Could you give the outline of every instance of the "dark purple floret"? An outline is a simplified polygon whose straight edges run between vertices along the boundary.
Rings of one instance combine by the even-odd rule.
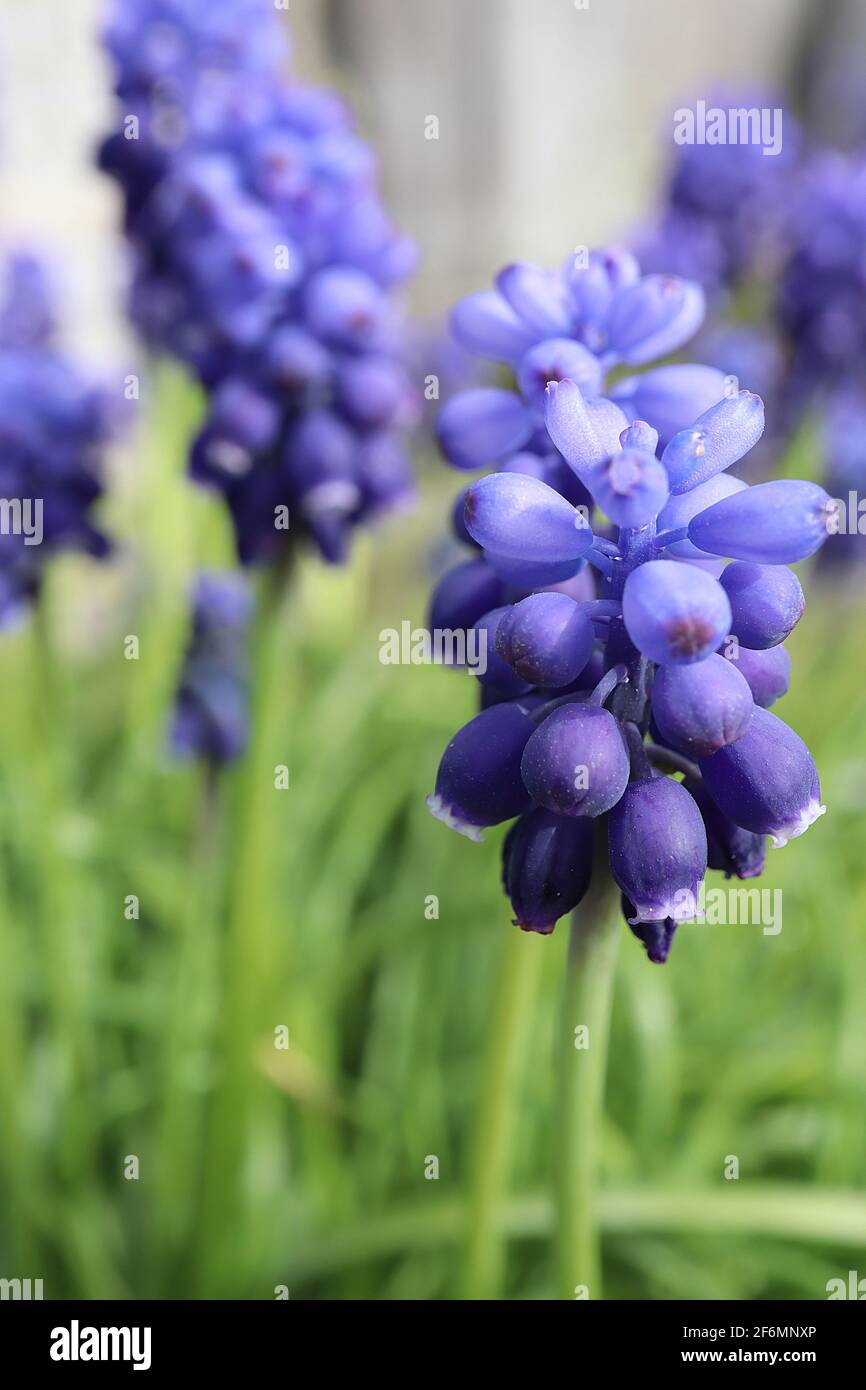
[[[861,153],[853,157],[830,153],[814,156],[806,171],[787,229],[790,252],[781,276],[777,307],[779,322],[795,356],[787,390],[797,414],[818,388],[841,385],[851,377],[851,363],[862,362],[866,348],[866,294],[862,266],[862,249],[866,228],[866,160]]]
[[[716,653],[693,665],[668,664],[659,668],[655,675],[652,704],[654,721],[668,746],[692,757],[706,756],[734,741],[744,733],[752,716],[754,703],[748,683],[735,666]]]
[[[635,920],[637,910],[624,894],[621,899],[622,912],[632,934],[642,942],[650,962],[657,964],[665,964],[668,958],[678,923],[670,918],[659,921],[644,922]]]
[[[503,846],[503,885],[515,913],[514,923],[524,930],[549,935],[559,918],[576,908],[589,888],[593,858],[593,828],[589,821],[557,816],[542,808],[534,807],[522,815],[510,829]]]
[[[704,109],[753,111],[760,122],[762,111],[780,111],[780,121],[768,135],[776,141],[769,154],[760,139],[735,139],[714,143],[698,141],[674,144],[664,205],[656,224],[646,230],[638,241],[638,255],[644,266],[690,276],[714,294],[736,286],[753,274],[766,272],[777,260],[800,141],[799,132],[791,114],[771,92],[719,89],[704,99]]]
[[[628,782],[629,758],[620,725],[610,712],[590,704],[571,703],[556,709],[541,723],[527,743],[521,767],[524,784],[535,801],[561,816],[594,817],[607,811],[620,800]]]
[[[661,922],[669,916],[677,923],[694,915],[701,880],[706,872],[706,832],[698,809],[688,792],[669,777],[645,777],[631,783],[609,820],[610,872],[625,895],[635,906],[635,917],[641,922]]]
[[[474,626],[477,642],[476,650],[481,658],[477,673],[478,678],[484,686],[492,687],[501,695],[511,698],[526,694],[536,682],[524,680],[498,652],[498,631],[504,617],[511,612],[510,607],[499,607],[483,615]]]
[[[499,655],[519,677],[534,685],[552,688],[563,688],[574,682],[587,665],[593,649],[594,633],[591,620],[581,605],[561,592],[545,592],[531,595],[505,610],[505,620],[498,628],[496,642]]]
[[[449,569],[439,580],[431,598],[427,627],[434,633],[461,631],[466,633],[486,613],[499,607],[504,601],[506,594],[505,586],[483,559],[469,559]]]
[[[826,810],[821,801],[817,770],[807,747],[795,732],[781,720],[766,710],[757,707],[746,732],[738,741],[699,761],[706,789],[721,810],[738,824],[760,835],[771,835],[776,846],[781,846],[805,832]]]
[[[695,915],[700,885],[707,868],[707,846],[706,833],[697,805],[681,784],[666,776],[638,779],[630,784],[609,818],[610,869],[614,880],[635,907],[634,917],[641,922],[663,922],[667,917],[679,922]]]
[[[525,809],[530,799],[520,775],[520,761],[534,725],[528,714],[517,704],[503,703],[486,709],[458,731],[443,754],[437,775],[435,793],[427,798],[427,805],[435,817],[468,838],[480,841],[482,828],[511,819]]]
[[[708,849],[708,868],[725,872],[725,878],[737,877],[742,880],[759,876],[763,871],[766,858],[766,837],[745,829],[735,824],[719,808],[704,788],[702,782],[692,778],[686,778],[683,783],[698,805],[706,829]]]

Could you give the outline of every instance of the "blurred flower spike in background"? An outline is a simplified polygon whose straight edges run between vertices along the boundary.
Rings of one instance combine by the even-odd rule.
[[[102,466],[104,449],[122,423],[122,409],[107,388],[87,378],[57,347],[54,297],[44,265],[28,251],[9,253],[3,265],[0,292],[0,437],[2,441],[0,494],[5,509],[0,527],[0,627],[14,623],[38,597],[46,561],[56,552],[75,548],[101,559],[109,552],[109,541],[98,528],[92,512],[103,491]]]
[[[329,562],[344,560],[352,527],[407,504],[414,494],[404,437],[419,415],[419,397],[404,364],[403,318],[393,291],[416,267],[415,246],[394,229],[378,197],[375,157],[357,135],[349,109],[335,93],[301,84],[285,73],[285,26],[274,8],[255,1],[125,0],[114,5],[104,39],[116,69],[117,125],[100,148],[100,164],[121,186],[134,265],[129,312],[146,343],[177,357],[195,372],[208,393],[205,422],[191,449],[190,475],[223,494],[232,518],[239,557],[244,564],[272,561],[296,541],[309,536]]]
[[[833,528],[834,505],[820,486],[788,479],[750,486],[729,472],[762,437],[764,403],[747,389],[725,395],[722,375],[700,366],[667,366],[619,382],[603,396],[605,374],[614,364],[646,365],[681,346],[700,327],[704,297],[696,285],[668,276],[643,276],[629,253],[595,252],[558,273],[512,265],[497,278],[497,290],[462,301],[453,317],[459,340],[511,365],[517,389],[479,389],[459,394],[442,409],[439,434],[448,461],[462,470],[496,466],[465,493],[463,528],[481,557],[445,577],[433,602],[435,622],[474,621],[496,648],[482,680],[482,711],[453,738],[442,759],[429,809],[449,826],[476,840],[485,826],[520,817],[504,844],[504,882],[522,928],[546,933],[587,894],[593,871],[593,829],[606,823],[610,877],[622,893],[627,919],[655,962],[665,961],[677,921],[692,918],[707,865],[744,878],[760,872],[766,835],[778,846],[802,834],[824,810],[813,760],[799,736],[766,708],[781,690],[768,684],[762,667],[804,613],[802,589],[787,565],[814,554]],[[687,774],[688,787],[659,769]]]
[[[863,363],[866,352],[866,294],[862,250],[866,224],[866,179],[863,150],[845,154],[818,144],[808,124],[801,124],[774,93],[739,89],[716,93],[714,104],[733,110],[777,115],[783,134],[779,156],[766,158],[761,142],[674,145],[660,211],[633,239],[641,264],[691,275],[707,291],[711,320],[695,345],[699,357],[762,394],[768,407],[768,431],[748,465],[751,478],[767,477],[779,467],[784,448],[817,411],[828,486],[843,499],[863,483],[852,433],[843,445],[838,433],[840,421],[866,409]],[[833,546],[826,554],[835,571],[864,555],[856,540]]]
[[[772,126],[780,148],[771,151],[763,140],[751,138],[718,142],[675,143],[671,131],[673,154],[659,218],[637,238],[636,252],[644,268],[687,275],[700,282],[713,298],[724,297],[750,279],[771,273],[779,258],[792,188],[792,174],[796,171],[802,147],[802,135],[793,114],[773,92],[742,89],[713,92],[705,104],[715,110],[773,117]]]
[[[248,669],[247,634],[252,611],[252,598],[246,582],[239,576],[200,574],[194,587],[192,629],[179,686],[171,732],[171,749],[180,758],[199,757],[216,767],[242,756],[248,744]]]

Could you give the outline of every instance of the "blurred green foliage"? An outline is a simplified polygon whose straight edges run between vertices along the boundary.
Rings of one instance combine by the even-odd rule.
[[[0,854],[0,1276],[44,1278],[46,1297],[270,1297],[284,1284],[293,1298],[433,1299],[458,1297],[470,1159],[497,982],[514,929],[499,887],[499,831],[477,847],[432,820],[423,806],[443,744],[474,709],[471,676],[379,663],[379,628],[424,622],[425,558],[433,554],[454,480],[431,468],[419,514],[362,540],[346,573],[304,560],[259,642],[258,737],[247,762],[214,788],[199,768],[170,765],[164,731],[185,634],[187,582],[197,565],[229,563],[230,545],[218,504],[183,481],[183,442],[197,407],[174,377],[166,377],[107,518],[119,542],[119,562],[103,574],[72,558],[56,564],[38,618],[0,643]],[[652,967],[622,925],[605,1119],[603,1221],[606,1295],[624,1298],[824,1298],[826,1281],[866,1264],[866,897],[862,833],[865,786],[863,603],[856,584],[832,588],[808,572],[808,613],[791,642],[796,683],[779,710],[815,751],[829,812],[804,838],[771,855],[761,886],[783,889],[784,928],[774,937],[755,926],[684,926],[666,968]],[[512,1080],[509,1194],[500,1216],[507,1244],[503,1297],[552,1297],[550,1180],[557,1139],[552,1054],[566,943],[563,923],[552,939],[519,938],[527,969],[519,1058]],[[290,768],[290,790],[274,790],[275,765]],[[140,637],[139,660],[124,659],[125,635]],[[726,1156],[739,1157],[739,1181],[724,1180]],[[278,1026],[289,1028],[289,1049],[273,1046]],[[141,903],[137,921],[123,911],[131,894]],[[125,1177],[128,1156],[139,1158],[139,1178]],[[429,894],[439,899],[438,919],[424,914]]]

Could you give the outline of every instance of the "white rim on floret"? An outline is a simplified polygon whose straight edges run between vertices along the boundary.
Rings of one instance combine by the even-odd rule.
[[[826,813],[826,809],[816,798],[812,798],[796,819],[788,824],[770,832],[773,848],[783,848],[789,841],[800,836],[818,819]]]
[[[454,807],[447,803],[438,794],[430,794],[426,800],[426,804],[432,815],[449,828],[477,843],[483,843],[483,837],[478,826],[464,820],[455,814]]]

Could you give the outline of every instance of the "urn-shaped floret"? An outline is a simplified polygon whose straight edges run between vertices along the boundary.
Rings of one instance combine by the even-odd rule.
[[[769,834],[777,848],[804,833],[826,810],[821,804],[818,774],[808,748],[793,730],[769,711],[757,708],[746,732],[739,740],[700,762],[705,786],[715,802],[735,823],[758,834]]]
[[[730,629],[730,603],[717,579],[694,566],[673,561],[653,560],[634,569],[626,580],[623,597],[623,615],[628,634],[638,650],[656,663],[689,663],[702,661],[714,652]]]
[[[589,704],[567,704],[553,711],[540,725],[528,740],[521,765],[524,784],[535,802],[562,816],[597,816],[607,811],[619,801],[628,782],[629,757],[619,723],[607,710]]]
[[[481,840],[481,829],[511,819],[526,808],[530,799],[520,776],[520,760],[534,725],[528,714],[517,704],[503,703],[484,710],[458,731],[445,750],[438,770],[435,791],[426,801],[431,813],[451,828],[473,840]]]
[[[665,776],[643,778],[631,783],[609,817],[610,872],[620,889],[634,906],[634,920],[643,923],[687,920],[695,915],[699,889],[707,867],[707,840],[702,818],[695,802],[681,784]]]
[[[543,808],[534,807],[520,817],[508,832],[503,849],[503,884],[515,914],[514,923],[527,931],[549,934],[561,916],[578,906],[589,886],[593,854],[593,822],[582,818],[560,817]]]

